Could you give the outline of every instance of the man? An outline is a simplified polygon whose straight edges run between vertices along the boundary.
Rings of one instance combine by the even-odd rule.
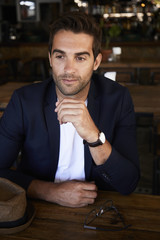
[[[44,82],[25,87],[15,91],[1,120],[0,127],[0,175],[9,179],[17,183],[26,189],[28,196],[54,202],[64,206],[79,207],[92,204],[97,196],[97,189],[110,190],[116,190],[123,194],[130,194],[135,188],[139,179],[139,164],[136,143],[134,110],[130,96],[127,89],[112,81],[101,76],[93,74],[100,64],[102,56],[100,52],[101,40],[101,34],[99,29],[92,19],[88,15],[77,12],[63,16],[51,25],[49,44],[49,60],[52,71],[52,77]],[[22,158],[18,166],[16,171],[10,169],[20,150],[22,154]]]

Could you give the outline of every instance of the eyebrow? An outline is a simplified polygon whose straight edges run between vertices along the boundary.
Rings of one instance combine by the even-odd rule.
[[[90,53],[86,51],[82,52],[79,52],[74,54],[78,56],[82,55],[86,55],[90,56]]]
[[[59,53],[64,54],[65,52],[61,50],[57,49],[54,49],[52,53],[52,54],[57,53]]]
[[[91,56],[90,55],[90,53],[86,51],[82,51],[84,52],[79,52],[75,53],[76,56],[85,55]],[[52,53],[52,54],[57,53],[65,54],[65,52],[59,49],[54,49]]]

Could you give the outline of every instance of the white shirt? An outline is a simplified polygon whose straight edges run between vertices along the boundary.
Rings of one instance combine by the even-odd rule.
[[[83,140],[78,134],[75,128],[72,123],[68,122],[68,123],[60,125],[60,152],[59,157],[58,166],[55,177],[55,182],[60,182],[68,180],[85,180],[84,163],[84,147]]]

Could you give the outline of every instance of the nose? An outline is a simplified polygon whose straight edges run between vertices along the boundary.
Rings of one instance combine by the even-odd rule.
[[[74,73],[75,71],[75,64],[73,59],[66,59],[64,68],[64,72],[69,73]]]

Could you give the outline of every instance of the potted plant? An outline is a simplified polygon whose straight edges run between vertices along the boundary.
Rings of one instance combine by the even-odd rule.
[[[109,29],[105,29],[107,30],[105,34],[105,45],[102,51],[102,61],[108,61],[109,56],[112,54],[112,50],[109,45],[111,40],[113,40],[117,38],[120,34],[121,33],[121,29],[119,25],[117,24],[112,24],[112,25]]]

